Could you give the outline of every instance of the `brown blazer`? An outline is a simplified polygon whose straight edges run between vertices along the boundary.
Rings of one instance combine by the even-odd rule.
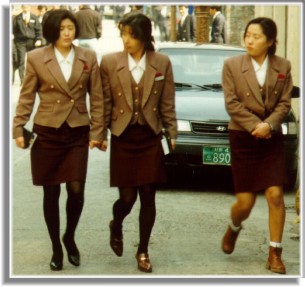
[[[103,120],[103,96],[101,82],[98,65],[95,52],[90,50],[74,46],[75,52],[75,57],[71,76],[68,82],[66,82],[56,58],[53,45],[31,51],[27,55],[27,59],[25,80],[20,92],[19,101],[16,110],[16,115],[13,122],[13,139],[23,135],[22,128],[28,121],[32,112],[37,92],[40,99],[40,102],[36,113],[34,117],[34,123],[43,126],[59,128],[66,120],[70,127],[75,127],[87,125],[91,125],[90,134],[90,140],[94,140],[101,141],[104,127]],[[88,92],[90,96],[90,111],[87,110],[86,101],[86,96]]]
[[[263,102],[259,86],[250,56],[246,54],[227,59],[224,64],[222,76],[222,82],[225,98],[225,103],[226,109],[230,116],[229,129],[252,132],[257,124],[263,121],[270,123],[276,131],[281,131],[281,125],[289,111],[291,106],[291,93],[293,86],[291,74],[291,65],[289,61],[283,58],[273,55],[269,55],[269,60],[265,83],[266,85],[266,100]]]
[[[157,135],[164,127],[172,139],[175,139],[177,135],[177,126],[175,108],[175,89],[171,63],[168,56],[155,52],[146,51],[146,66],[144,82],[144,89],[142,103],[143,114],[146,121]],[[133,99],[131,87],[131,75],[128,65],[128,55],[126,51],[104,55],[100,67],[103,88],[104,100],[105,126],[109,128],[114,135],[119,136],[126,128],[132,119],[133,109]]]

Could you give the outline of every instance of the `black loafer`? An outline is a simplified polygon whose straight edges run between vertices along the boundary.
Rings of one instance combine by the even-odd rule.
[[[64,234],[63,238],[63,242],[67,251],[68,259],[68,260],[71,264],[75,266],[79,266],[80,264],[80,254],[78,249],[73,239],[72,240],[68,240],[66,236]]]
[[[56,254],[54,252],[50,263],[50,269],[53,271],[58,271],[62,270],[63,266],[63,254]]]
[[[115,235],[114,233],[113,224],[113,220],[109,222],[110,234],[110,245],[112,249],[117,256],[121,257],[123,253],[123,238],[122,234],[120,235]]]

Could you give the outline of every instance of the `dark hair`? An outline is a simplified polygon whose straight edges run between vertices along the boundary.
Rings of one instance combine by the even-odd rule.
[[[261,26],[262,30],[268,41],[273,41],[273,44],[269,47],[268,52],[268,54],[273,55],[274,55],[276,51],[277,37],[277,28],[276,24],[272,19],[265,17],[259,17],[250,21],[247,25],[245,29],[244,35],[244,39],[245,39],[248,28],[251,24],[257,24]]]
[[[154,51],[155,49],[153,44],[154,40],[153,36],[152,35],[152,27],[151,20],[145,15],[139,12],[130,12],[126,14],[125,14],[118,24],[119,30],[120,28],[121,31],[124,26],[129,26],[132,30],[132,32],[135,38],[145,43],[145,50]]]
[[[214,9],[218,11],[222,10],[221,9],[221,6],[217,5],[213,5],[215,6],[210,6],[210,9]]]
[[[60,35],[60,26],[62,21],[66,19],[70,19],[74,24],[76,29],[75,36],[75,38],[77,38],[79,33],[79,29],[78,26],[77,21],[73,13],[67,10],[63,9],[58,9],[56,10],[50,11],[43,26],[43,37],[49,42],[53,44],[57,41]]]

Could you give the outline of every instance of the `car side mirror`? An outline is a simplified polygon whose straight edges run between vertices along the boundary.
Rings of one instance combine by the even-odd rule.
[[[299,87],[295,86],[294,85],[292,90],[291,97],[294,98],[299,98],[300,96],[300,91]]]

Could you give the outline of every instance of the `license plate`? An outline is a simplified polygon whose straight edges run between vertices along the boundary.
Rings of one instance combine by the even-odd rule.
[[[230,149],[228,146],[203,146],[203,164],[218,165],[229,165],[231,164],[231,160]]]

